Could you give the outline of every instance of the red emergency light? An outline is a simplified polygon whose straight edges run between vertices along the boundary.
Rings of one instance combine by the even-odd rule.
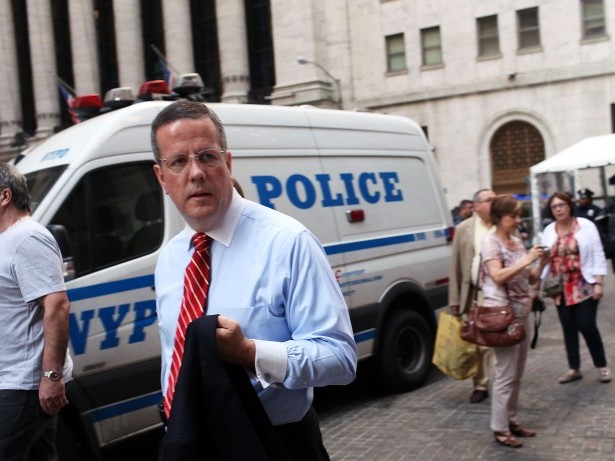
[[[80,96],[76,96],[71,103],[70,109],[81,122],[91,118],[99,114],[100,110],[103,106],[102,100],[98,94],[87,94]]]
[[[163,94],[167,95],[171,93],[170,92],[167,83],[163,80],[153,80],[144,82],[140,87],[139,92],[139,97],[143,97],[145,95],[152,96],[156,94]]]

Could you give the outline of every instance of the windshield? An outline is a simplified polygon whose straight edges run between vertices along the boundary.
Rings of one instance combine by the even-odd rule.
[[[37,171],[26,174],[27,184],[31,197],[31,212],[35,211],[37,207],[66,168],[66,165],[64,165]]]

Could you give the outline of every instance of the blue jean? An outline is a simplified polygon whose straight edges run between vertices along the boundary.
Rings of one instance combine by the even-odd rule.
[[[39,406],[38,390],[0,390],[0,461],[57,461],[55,442],[57,427],[57,415],[51,416],[44,413]]]
[[[558,306],[557,310],[563,332],[569,368],[577,370],[580,368],[579,339],[579,332],[583,335],[593,361],[595,367],[606,367],[607,363],[603,343],[596,323],[598,301],[590,297],[586,300],[571,306]]]

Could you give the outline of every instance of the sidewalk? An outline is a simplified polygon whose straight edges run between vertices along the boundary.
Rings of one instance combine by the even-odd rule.
[[[406,394],[388,395],[377,392],[365,385],[366,377],[361,375],[356,383],[344,388],[328,389],[316,397],[325,403],[318,404],[324,441],[333,461],[470,460],[594,461],[615,460],[615,381],[607,384],[600,383],[582,336],[580,342],[583,379],[564,385],[558,384],[557,379],[567,368],[561,329],[554,306],[550,305],[543,316],[537,348],[530,349],[521,391],[519,413],[521,421],[538,433],[535,438],[523,439],[525,445],[517,450],[496,444],[489,428],[491,398],[480,404],[470,404],[468,400],[472,387],[471,381],[457,381],[444,375],[433,367],[427,386]],[[611,368],[615,372],[615,289],[613,275],[605,277],[605,296],[598,308],[598,322]]]

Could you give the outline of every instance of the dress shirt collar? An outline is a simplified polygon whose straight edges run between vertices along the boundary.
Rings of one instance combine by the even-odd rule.
[[[241,197],[234,188],[231,202],[228,209],[220,223],[214,228],[205,233],[217,242],[227,247],[230,246],[232,239],[244,206],[244,198]],[[191,248],[193,246],[192,237],[196,232],[196,231],[187,225],[185,229],[186,236],[189,238],[189,244]]]

